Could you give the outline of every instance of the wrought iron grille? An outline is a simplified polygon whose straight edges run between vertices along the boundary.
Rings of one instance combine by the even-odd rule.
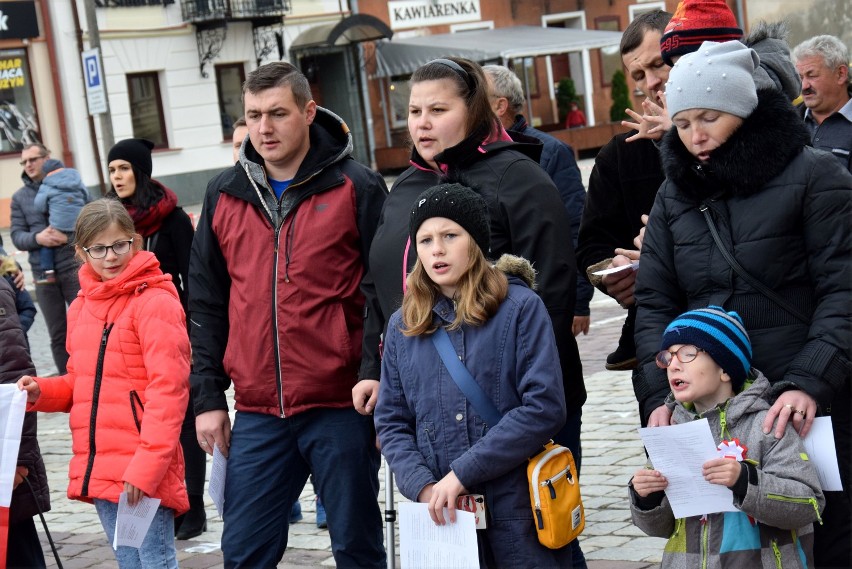
[[[181,8],[184,21],[192,23],[200,23],[219,20],[254,20],[260,18],[278,17],[285,16],[290,10],[290,0],[181,0]]]

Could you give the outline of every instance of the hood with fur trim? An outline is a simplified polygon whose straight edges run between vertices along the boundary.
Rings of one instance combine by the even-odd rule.
[[[504,254],[495,262],[495,267],[507,275],[516,277],[524,282],[530,288],[536,290],[536,272],[531,263],[526,258],[508,254]]]
[[[767,183],[781,173],[795,156],[809,143],[810,137],[795,109],[782,93],[774,89],[763,89],[758,91],[758,106],[736,131],[702,163],[690,153],[679,138],[676,127],[672,127],[663,137],[660,147],[662,166],[667,179],[675,184],[684,195],[699,202],[705,199],[726,196],[746,196],[759,192]]]

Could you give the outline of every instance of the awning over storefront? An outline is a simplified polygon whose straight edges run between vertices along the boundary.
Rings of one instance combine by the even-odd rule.
[[[623,33],[604,31],[528,26],[512,27],[454,33],[419,36],[377,43],[377,77],[389,77],[409,75],[426,62],[439,57],[453,56],[462,57],[479,62],[497,61],[506,64],[510,59],[542,56],[573,52],[619,45]]]
[[[297,50],[316,47],[326,47],[339,46],[380,39],[390,39],[393,35],[393,31],[383,22],[376,17],[365,14],[355,14],[334,23],[319,25],[302,32],[293,42],[290,47],[291,50]]]

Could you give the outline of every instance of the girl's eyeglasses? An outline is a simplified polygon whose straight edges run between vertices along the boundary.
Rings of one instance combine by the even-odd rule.
[[[92,259],[100,259],[105,258],[109,249],[111,249],[116,256],[124,255],[130,251],[134,239],[118,241],[110,245],[96,245],[89,247],[81,247]]]
[[[656,363],[658,367],[665,369],[669,367],[675,355],[676,355],[680,363],[688,363],[696,359],[700,352],[705,352],[705,350],[692,345],[684,345],[674,352],[666,350],[660,351],[656,356]]]

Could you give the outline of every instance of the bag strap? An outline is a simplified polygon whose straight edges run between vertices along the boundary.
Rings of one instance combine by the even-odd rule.
[[[465,365],[461,362],[452,345],[450,338],[443,326],[439,326],[432,336],[432,341],[450,375],[456,384],[477,411],[485,420],[488,425],[493,426],[497,424],[502,417],[495,405],[476,382]]]
[[[705,201],[699,208],[703,214],[714,241],[718,247],[724,258],[734,271],[750,285],[782,308],[807,325],[810,325],[810,319],[790,303],[754,277],[743,268],[728,249],[723,244],[714,221],[709,211],[709,206]]]

